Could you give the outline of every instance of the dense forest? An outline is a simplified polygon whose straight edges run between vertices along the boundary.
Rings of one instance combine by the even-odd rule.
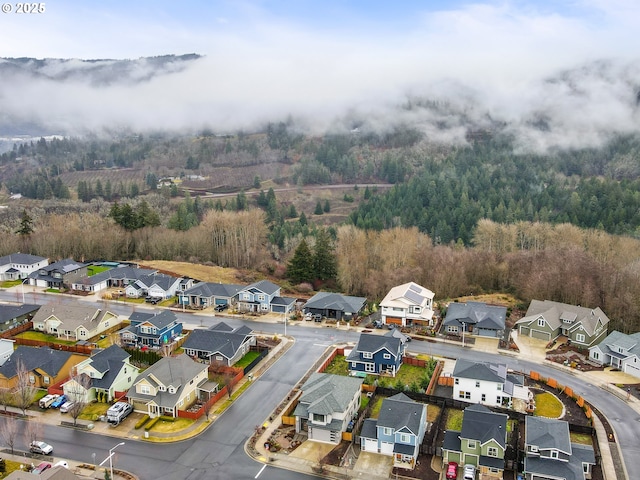
[[[469,132],[465,145],[436,145],[416,129],[401,124],[382,133],[358,129],[319,137],[302,134],[291,122],[266,125],[264,132],[223,134],[204,132],[194,136],[128,134],[110,138],[54,138],[16,144],[13,149],[0,155],[0,199],[7,207],[0,210],[3,239],[0,254],[27,251],[54,259],[68,257],[80,259],[169,259],[213,264],[242,269],[250,276],[270,275],[294,293],[298,288],[333,288],[376,301],[399,282],[416,281],[433,290],[439,299],[491,291],[509,291],[525,302],[535,298],[602,307],[621,331],[640,331],[640,312],[638,271],[640,220],[640,138],[619,135],[601,147],[536,153],[519,150],[511,137],[496,131]],[[319,185],[352,184],[348,191],[318,197]],[[16,192],[24,197],[19,200],[8,200]],[[294,194],[287,196],[284,187],[293,187]]]

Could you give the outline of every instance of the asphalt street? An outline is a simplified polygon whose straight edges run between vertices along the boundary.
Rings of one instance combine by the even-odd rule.
[[[117,450],[113,460],[116,467],[136,473],[142,480],[207,479],[283,479],[316,478],[295,472],[286,471],[256,462],[245,454],[243,446],[258,425],[262,424],[327,347],[337,342],[355,342],[359,334],[354,331],[339,331],[333,328],[287,325],[287,334],[296,338],[295,344],[268,370],[208,429],[196,438],[171,444],[152,444],[139,441],[129,441]],[[527,373],[533,369],[545,376],[551,376],[581,394],[607,417],[615,430],[628,472],[640,471],[640,446],[637,440],[639,415],[623,401],[581,377],[543,365],[531,363],[511,356],[480,352],[454,344],[414,341],[409,346],[410,351],[453,358],[463,358],[476,361],[499,361],[507,364],[509,368]],[[56,446],[56,455],[91,464],[94,452],[98,463],[107,457],[109,449],[122,440],[64,428],[45,427],[45,438]],[[284,334],[284,325],[250,320],[179,313],[179,318],[187,324],[209,326],[222,320],[234,326],[245,323],[258,332]],[[27,303],[45,303],[52,298],[47,295],[25,292]],[[123,315],[129,315],[133,309],[130,305],[110,304],[109,309]],[[16,301],[16,292],[0,291],[0,300]],[[55,299],[61,303],[76,302],[74,298],[60,296]],[[20,439],[16,449],[25,448]]]

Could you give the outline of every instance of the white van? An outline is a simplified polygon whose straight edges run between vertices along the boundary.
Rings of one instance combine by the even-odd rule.
[[[39,402],[39,406],[41,409],[45,409],[49,408],[54,401],[60,396],[56,394],[48,394],[40,399]]]

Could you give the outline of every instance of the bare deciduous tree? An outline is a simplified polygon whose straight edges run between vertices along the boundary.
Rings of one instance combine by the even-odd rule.
[[[65,385],[65,391],[69,401],[74,402],[68,412],[74,422],[74,426],[77,425],[77,420],[88,403],[88,391],[91,387],[91,378],[87,375],[83,373],[78,373],[76,369],[74,368],[69,380]]]
[[[39,422],[35,420],[31,419],[26,422],[24,430],[24,434],[26,443],[28,444],[41,438],[43,431],[43,425]]]
[[[11,389],[7,388],[0,388],[0,405],[4,406],[4,411],[7,412],[7,406],[12,404],[13,400],[13,395]]]
[[[14,455],[14,449],[19,429],[18,426],[18,421],[16,417],[12,416],[8,416],[1,420],[3,421],[0,424],[0,434],[5,445],[11,450],[11,454]]]
[[[32,404],[35,398],[37,391],[32,373],[27,369],[22,360],[18,360],[16,367],[16,374],[18,379],[15,388],[14,397],[17,405],[22,411],[23,416],[26,415],[26,411]]]

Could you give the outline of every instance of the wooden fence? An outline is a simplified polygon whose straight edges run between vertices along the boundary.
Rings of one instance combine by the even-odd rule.
[[[208,412],[211,407],[219,400],[228,394],[227,386],[225,386],[211,398],[201,405],[201,406],[198,410],[194,412],[190,412],[185,410],[178,410],[178,417],[194,419],[194,420],[199,418],[203,415]],[[244,372],[241,370],[236,376],[232,378],[230,383],[232,386],[237,384],[244,376]]]

